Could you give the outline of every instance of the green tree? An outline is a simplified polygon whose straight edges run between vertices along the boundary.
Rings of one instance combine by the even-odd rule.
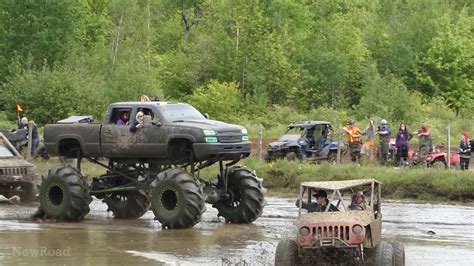
[[[474,37],[472,33],[474,30],[474,19],[468,15],[465,9],[455,22],[450,16],[444,16],[441,28],[435,37],[430,41],[430,47],[424,56],[420,60],[418,68],[417,76],[422,92],[430,96],[442,96],[447,102],[458,114],[460,110],[467,108],[471,108],[474,101]]]

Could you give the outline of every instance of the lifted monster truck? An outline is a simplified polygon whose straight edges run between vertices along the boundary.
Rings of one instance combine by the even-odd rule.
[[[7,198],[17,195],[23,203],[34,200],[37,193],[37,182],[39,182],[39,178],[35,173],[35,166],[24,159],[15,148],[1,132],[0,135],[0,194],[4,195]]]
[[[239,166],[232,166],[240,160],[250,155],[251,148],[246,129],[240,126],[207,119],[193,107],[185,103],[150,102],[122,102],[109,105],[103,124],[77,123],[49,124],[45,126],[44,136],[46,148],[51,156],[62,156],[68,158],[77,158],[76,168],[65,166],[50,169],[40,188],[40,206],[38,216],[62,220],[79,221],[88,213],[92,195],[104,201],[116,219],[132,219],[141,217],[151,206],[156,218],[164,228],[190,228],[200,221],[201,215],[205,210],[205,202],[212,204],[226,221],[232,223],[251,223],[261,215],[265,203],[262,182],[252,170]],[[82,158],[106,168],[104,175],[93,178],[90,185],[80,171]],[[130,132],[130,126],[114,124],[125,111],[133,119],[140,110],[145,114],[143,125],[135,133]],[[216,163],[219,165],[219,172],[213,182],[207,182],[199,177],[199,171]],[[108,164],[102,163],[99,158],[108,158]]]
[[[297,220],[297,239],[286,239],[279,242],[276,249],[275,265],[296,265],[309,259],[314,264],[321,264],[325,262],[332,264],[339,264],[351,261],[348,265],[358,264],[365,265],[378,265],[397,266],[405,264],[404,246],[398,241],[387,243],[381,240],[382,215],[381,208],[381,183],[373,179],[365,179],[361,180],[334,181],[324,182],[303,182],[300,187],[299,204],[299,216]],[[329,212],[330,203],[324,212],[301,213],[303,202],[310,203],[311,195],[318,190],[327,191],[329,202],[335,205],[340,210]],[[353,195],[357,192],[361,192],[365,195],[364,202],[358,205],[354,203]],[[348,198],[351,203],[346,205]]]

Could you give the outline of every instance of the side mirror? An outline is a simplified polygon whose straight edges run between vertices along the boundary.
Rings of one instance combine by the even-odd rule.
[[[206,119],[209,119],[209,114],[205,113],[204,116]]]

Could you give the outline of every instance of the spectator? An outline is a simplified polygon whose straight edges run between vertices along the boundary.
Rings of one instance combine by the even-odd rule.
[[[368,126],[362,133],[362,134],[366,136],[366,140],[363,144],[361,150],[361,155],[365,155],[369,157],[369,162],[372,162],[373,158],[374,136],[375,138],[375,128],[374,121],[370,119]]]
[[[351,159],[352,162],[356,162],[360,161],[361,141],[361,133],[360,129],[355,126],[355,122],[353,119],[349,119],[347,123],[347,127],[342,128],[346,133],[346,139],[348,143]]]
[[[17,127],[20,129],[26,129],[29,135],[29,126],[30,124],[34,127],[32,127],[31,144],[31,155],[34,155],[38,146],[40,141],[37,127],[34,121],[33,120],[29,121],[28,120],[26,117],[22,117],[24,118],[21,118],[20,125]],[[31,136],[27,135],[28,138],[31,138],[29,137]]]
[[[129,121],[129,114],[128,112],[124,112],[122,113],[121,113],[120,117],[116,120],[116,124],[119,125],[127,125],[127,124]]]
[[[396,140],[395,145],[397,149],[397,153],[396,158],[397,166],[401,166],[402,162],[404,163],[408,161],[408,153],[409,147],[408,142],[412,139],[413,135],[409,132],[405,124],[401,123],[396,138]]]
[[[427,123],[423,122],[420,129],[416,132],[415,133],[419,138],[419,149],[418,153],[419,153],[418,161],[420,162],[424,162],[431,148],[431,138],[430,140],[431,134],[431,129],[428,128]]]
[[[471,153],[471,142],[469,138],[469,136],[467,132],[463,132],[459,147],[460,161],[461,170],[468,170],[470,161]]]
[[[142,111],[138,111],[140,112],[137,112],[135,121],[132,124],[130,128],[130,132],[136,133],[137,129],[143,126],[144,113]]]
[[[379,159],[382,165],[386,165],[388,157],[391,132],[391,131],[387,126],[388,124],[387,120],[383,119],[381,121],[381,127],[377,130],[376,134],[380,135],[379,136],[379,151],[378,153]]]

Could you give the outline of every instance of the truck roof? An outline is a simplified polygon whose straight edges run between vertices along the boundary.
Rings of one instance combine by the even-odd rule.
[[[288,128],[301,127],[305,128],[310,127],[312,127],[316,125],[330,125],[330,122],[324,121],[297,121],[299,122],[294,122],[289,125]]]
[[[303,187],[309,187],[318,189],[331,190],[340,190],[364,185],[368,185],[374,183],[382,184],[378,180],[374,179],[358,179],[356,180],[332,181],[312,182],[302,182],[301,185]]]

